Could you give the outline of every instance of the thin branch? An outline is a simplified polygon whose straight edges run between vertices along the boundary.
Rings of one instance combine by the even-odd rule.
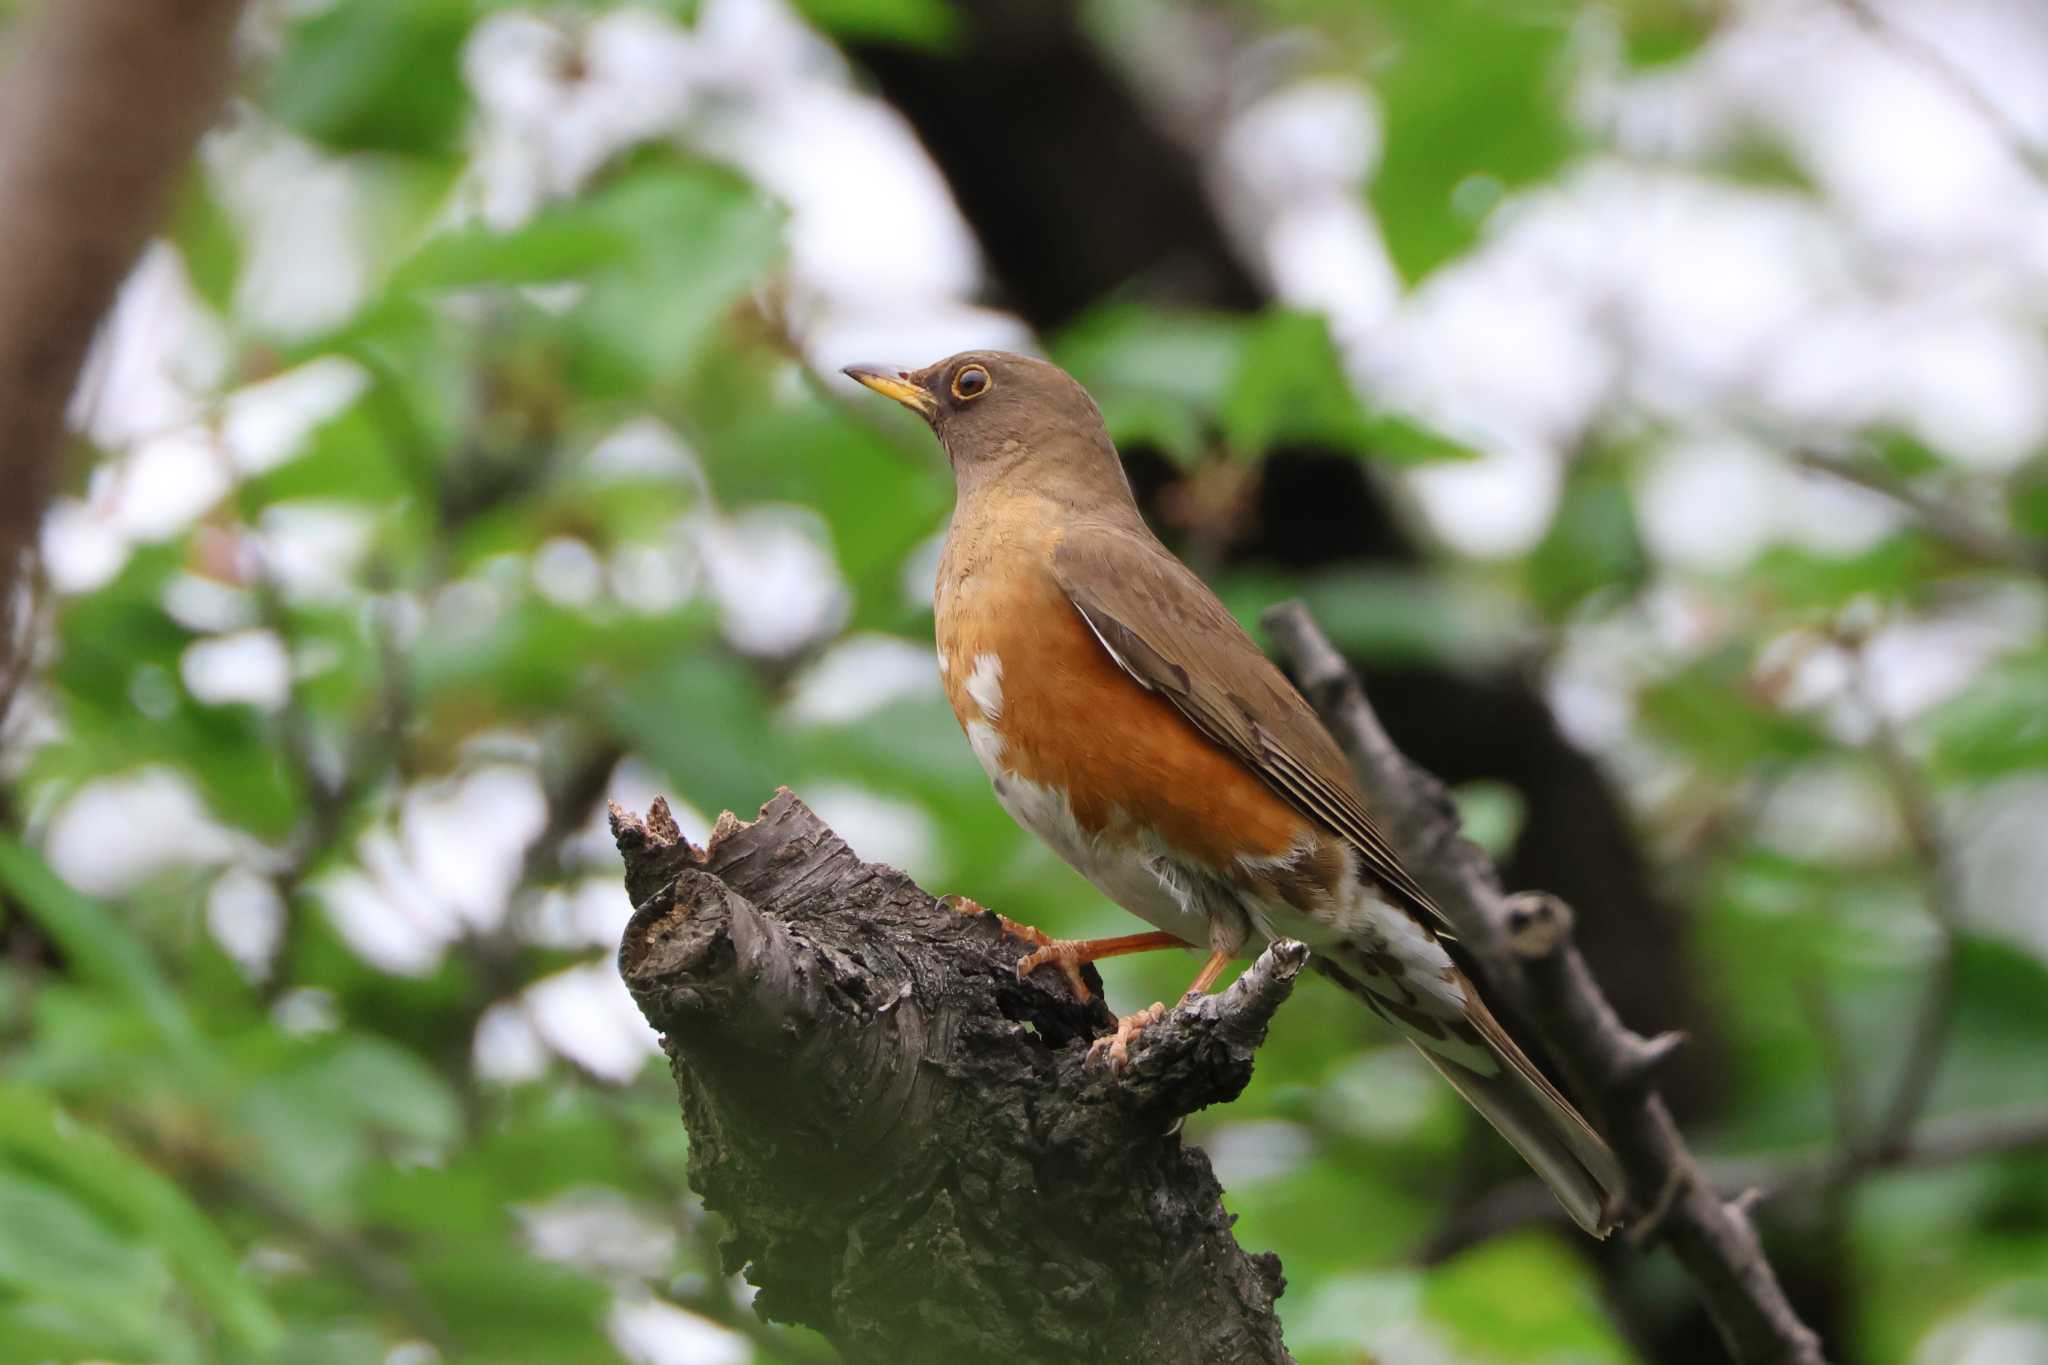
[[[1665,1239],[1686,1268],[1736,1361],[1815,1365],[1824,1359],[1819,1340],[1792,1309],[1748,1216],[1747,1196],[1725,1201],[1693,1156],[1652,1082],[1655,1066],[1677,1045],[1676,1037],[1642,1038],[1621,1023],[1572,942],[1569,909],[1551,896],[1503,896],[1497,873],[1482,851],[1460,836],[1455,811],[1440,781],[1410,764],[1385,734],[1356,677],[1298,602],[1269,610],[1264,621],[1304,691],[1346,750],[1386,834],[1423,885],[1454,922],[1492,998],[1530,1021],[1580,1094],[1595,1097],[1611,1141],[1630,1181],[1636,1216],[1632,1240]]]
[[[307,877],[348,831],[350,818],[365,795],[401,758],[410,708],[406,663],[388,610],[372,612],[380,667],[377,696],[346,739],[339,773],[330,773],[320,754],[314,715],[296,678],[291,681],[277,719],[279,750],[307,811],[286,842],[281,862],[270,875],[283,909],[284,921],[265,987],[266,998],[273,1000],[286,988],[304,913],[299,902]],[[289,658],[293,641],[289,613],[281,588],[270,565],[258,562],[249,585],[261,625],[276,635]]]
[[[1876,493],[1905,507],[1929,535],[1962,556],[1986,566],[2008,568],[2048,576],[2048,544],[1986,524],[1966,511],[1919,488],[1871,459],[1805,447],[1793,453],[1799,465]]]
[[[1859,1160],[1879,1158],[1904,1141],[1925,1108],[1948,1048],[1959,989],[1964,920],[1955,865],[1934,802],[1891,719],[1860,685],[1862,661],[1859,656],[1858,686],[1874,726],[1869,746],[1884,776],[1923,877],[1927,911],[1938,933],[1938,944],[1928,981],[1908,1033],[1909,1046],[1892,1093]]]
[[[1947,1116],[1921,1124],[1905,1140],[1859,1164],[1852,1174],[1857,1179],[1892,1172],[1933,1168],[2014,1153],[2048,1149],[2048,1109],[2026,1108]],[[1490,1238],[1533,1223],[1566,1223],[1566,1216],[1546,1187],[1526,1177],[1501,1184],[1465,1204],[1416,1254],[1424,1262],[1437,1262]],[[1717,1189],[1754,1189],[1766,1200],[1797,1198],[1824,1193],[1842,1181],[1840,1149],[1831,1145],[1792,1154],[1706,1161],[1703,1169]]]
[[[1833,1127],[1844,1176],[1852,1173],[1855,1155],[1866,1149],[1866,1107],[1860,1072],[1849,1052],[1840,1017],[1831,998],[1820,981],[1802,976],[1796,987],[1801,1006],[1821,1053],[1821,1066],[1827,1079]]]
[[[1898,25],[1869,0],[1836,0],[1841,9],[1874,40],[1892,49],[1895,54],[1914,64],[1972,110],[2014,160],[2029,175],[2048,187],[2048,155],[1998,102],[1993,99],[1973,77],[1932,43]]]

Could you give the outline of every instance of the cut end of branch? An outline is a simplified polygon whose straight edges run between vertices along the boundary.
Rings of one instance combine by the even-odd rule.
[[[1275,940],[1227,990],[1213,995],[1189,995],[1161,1020],[1147,1028],[1128,1068],[1112,1080],[1120,1101],[1141,1109],[1179,1116],[1234,1098],[1249,1081],[1255,1052],[1263,1042],[1272,1019],[1311,957],[1307,945],[1291,940]]]
[[[615,801],[607,801],[608,820],[615,842],[623,852],[670,846],[681,841],[681,832],[664,797],[656,796],[644,820]]]
[[[1509,946],[1516,956],[1531,961],[1549,957],[1570,939],[1574,925],[1574,916],[1569,904],[1549,892],[1521,892],[1507,898],[1504,907],[1504,919]]]

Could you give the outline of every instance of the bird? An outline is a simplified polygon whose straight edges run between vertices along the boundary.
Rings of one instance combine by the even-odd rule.
[[[957,493],[933,591],[936,655],[948,700],[1002,807],[1113,901],[1152,925],[1152,932],[1067,941],[1026,930],[1040,946],[1017,963],[1020,976],[1050,965],[1088,996],[1080,965],[1119,955],[1172,948],[1207,951],[1190,992],[1209,991],[1230,962],[1283,938],[1306,943],[1316,969],[1395,1027],[1522,1156],[1583,1230],[1602,1238],[1614,1227],[1626,1184],[1610,1148],[1497,1021],[1449,951],[1450,925],[1377,829],[1342,752],[1307,702],[1203,582],[1147,528],[1097,404],[1079,382],[1046,360],[994,350],[968,350],[914,371],[855,364],[842,373],[922,416],[950,461]],[[1165,1007],[1159,1003],[1123,1016],[1089,1053],[1116,1070]]]

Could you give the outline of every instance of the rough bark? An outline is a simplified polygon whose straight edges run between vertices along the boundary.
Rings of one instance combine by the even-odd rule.
[[[1631,1240],[1642,1246],[1661,1236],[1685,1266],[1734,1359],[1755,1365],[1821,1365],[1821,1341],[1793,1309],[1748,1217],[1749,1196],[1724,1200],[1699,1166],[1653,1083],[1653,1071],[1681,1039],[1676,1035],[1642,1038],[1623,1024],[1573,943],[1571,911],[1560,899],[1543,893],[1504,896],[1498,873],[1480,848],[1461,837],[1454,808],[1440,782],[1408,761],[1387,736],[1355,676],[1299,604],[1286,604],[1267,614],[1266,622],[1300,686],[1344,747],[1389,841],[1452,921],[1490,999],[1511,1001],[1572,1080],[1575,1095],[1593,1097],[1632,1188]]]
[[[1284,1285],[1277,1258],[1240,1250],[1207,1157],[1178,1137],[1181,1116],[1240,1093],[1269,1020],[1307,958],[1299,944],[1276,944],[1226,993],[1187,1000],[1146,1032],[1118,1077],[1086,1062],[1087,1042],[1111,1027],[1099,992],[1083,1005],[1048,968],[1021,982],[1014,965],[1027,946],[988,913],[960,913],[893,869],[864,862],[785,789],[749,824],[725,815],[702,850],[683,840],[660,802],[643,820],[612,809],[635,911],[620,950],[621,974],[663,1040],[691,1138],[690,1183],[728,1223],[727,1270],[745,1269],[764,1317],[817,1328],[852,1362],[1285,1362],[1274,1304]]]
[[[0,96],[0,387],[0,462],[9,486],[0,503],[0,620],[13,612],[23,559],[34,541],[62,447],[64,416],[96,329],[166,205],[198,137],[213,118],[228,84],[234,29],[243,0],[52,0],[13,63]],[[0,680],[12,678],[17,631],[0,638]]]

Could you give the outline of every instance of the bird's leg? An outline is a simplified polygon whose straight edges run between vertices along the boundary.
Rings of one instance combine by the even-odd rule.
[[[1211,953],[1185,994],[1206,994],[1213,986],[1215,982],[1235,954],[1217,950]]]
[[[1091,1045],[1087,1061],[1092,1064],[1105,1056],[1111,1071],[1120,1069],[1127,1061],[1129,1045],[1146,1026],[1159,1021],[1166,1013],[1163,1003],[1156,1002],[1148,1008],[1119,1017],[1114,1031],[1095,1040]],[[1185,994],[1207,993],[1234,955],[1217,949],[1211,953]],[[1133,939],[1164,937],[1171,939],[1171,935],[1133,935]],[[1142,946],[1117,951],[1144,951]],[[1191,946],[1174,939],[1179,946]]]
[[[1042,965],[1053,964],[1073,988],[1079,1000],[1085,1003],[1092,995],[1079,970],[1085,964],[1112,957],[1171,948],[1186,948],[1192,946],[1176,936],[1160,931],[1089,940],[1052,940],[1033,928],[1029,933],[1040,946],[1033,952],[1018,960],[1016,971],[1021,981]]]
[[[1088,940],[1053,939],[1034,926],[1018,923],[998,913],[996,917],[1004,934],[1036,945],[1036,950],[1019,959],[1015,970],[1020,981],[1042,966],[1053,964],[1067,981],[1082,1004],[1088,1002],[1093,994],[1080,973],[1083,965],[1106,958],[1169,948],[1188,948],[1192,945],[1172,934],[1154,932]],[[990,913],[966,896],[950,895],[942,898],[943,903],[964,914]]]

